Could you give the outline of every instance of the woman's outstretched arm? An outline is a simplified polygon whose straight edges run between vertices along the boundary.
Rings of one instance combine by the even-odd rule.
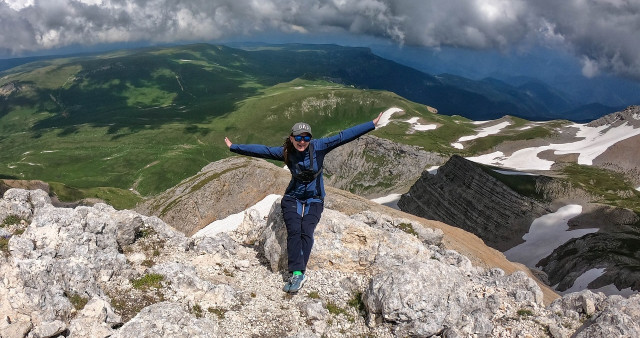
[[[277,147],[269,147],[264,145],[256,144],[235,144],[230,141],[227,136],[225,138],[225,142],[231,152],[233,152],[242,155],[267,159],[280,160],[284,160],[283,150],[283,146]]]

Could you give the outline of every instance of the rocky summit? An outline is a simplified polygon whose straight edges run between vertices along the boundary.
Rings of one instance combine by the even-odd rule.
[[[369,210],[349,215],[327,206],[316,231],[316,241],[308,272],[310,279],[296,295],[281,292],[284,279],[285,233],[279,202],[275,202],[267,218],[256,217],[256,210],[246,210],[244,219],[237,229],[210,237],[188,237],[154,216],[150,217],[128,210],[119,211],[105,204],[67,208],[54,207],[48,195],[40,190],[9,189],[0,201],[0,214],[4,219],[0,232],[0,337],[181,337],[254,336],[278,337],[405,336],[444,337],[493,336],[611,337],[640,335],[640,295],[625,299],[586,291],[566,295],[546,305],[540,286],[521,271],[508,274],[500,269],[474,265],[468,257],[446,248],[447,234],[412,219]]]

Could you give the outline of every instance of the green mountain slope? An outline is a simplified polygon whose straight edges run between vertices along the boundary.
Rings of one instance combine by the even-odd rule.
[[[39,179],[82,189],[94,189],[91,194],[99,197],[104,193],[96,187],[117,187],[122,195],[152,195],[173,186],[181,180],[194,174],[207,163],[232,155],[223,144],[224,135],[236,142],[279,145],[293,123],[303,120],[314,125],[314,136],[329,135],[349,126],[372,119],[380,112],[392,107],[404,109],[406,118],[417,117],[422,124],[437,124],[439,128],[428,133],[410,133],[410,124],[397,121],[373,133],[379,136],[445,154],[460,153],[449,145],[461,136],[473,134],[473,126],[467,119],[430,113],[428,106],[412,102],[389,91],[365,89],[384,85],[421,91],[438,87],[429,94],[434,96],[443,89],[435,78],[375,56],[366,49],[323,45],[318,46],[294,45],[246,50],[202,44],[186,46],[137,50],[38,61],[0,72],[0,178]],[[488,149],[493,145],[485,141],[472,148],[474,152]],[[450,99],[460,91],[454,90],[436,100]],[[515,133],[505,139],[520,137]]]
[[[0,129],[1,163],[5,164],[0,171],[4,178],[39,179],[79,188],[115,187],[125,191],[130,189],[144,195],[155,194],[194,174],[206,164],[230,155],[223,142],[224,136],[229,136],[236,142],[256,142],[279,145],[293,123],[303,120],[313,124],[316,135],[328,135],[351,125],[371,119],[381,111],[394,106],[446,123],[451,117],[432,115],[425,106],[412,103],[390,92],[360,90],[324,81],[297,80],[270,87],[264,85],[274,81],[274,75],[247,70],[249,62],[233,55],[223,47],[195,46],[184,49],[168,49],[129,55],[113,55],[90,59],[63,59],[45,63],[25,65],[4,76],[1,85],[4,91]]]

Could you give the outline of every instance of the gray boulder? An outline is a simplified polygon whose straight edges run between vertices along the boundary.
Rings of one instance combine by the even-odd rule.
[[[115,338],[127,338],[131,337],[144,338],[171,337],[179,338],[206,337],[218,337],[218,327],[215,322],[208,318],[197,318],[188,311],[183,304],[171,302],[161,302],[149,306],[145,308],[132,319],[121,327],[112,337]]]
[[[604,309],[600,312],[595,312],[590,316],[590,320],[581,328],[576,332],[575,336],[580,338],[595,337],[640,337],[640,294],[627,298],[615,295],[609,297],[599,305]]]
[[[431,255],[431,250],[424,245],[417,237],[407,234],[402,231],[392,232],[376,229],[362,222],[325,207],[322,217],[315,230],[314,237],[314,243],[308,268],[315,269],[328,269],[349,272],[368,273],[385,270],[389,266],[398,265],[417,257],[428,259]],[[274,205],[267,221],[267,226],[263,233],[259,244],[273,271],[286,271],[287,267],[286,242],[286,229],[280,208],[280,203],[278,200]]]

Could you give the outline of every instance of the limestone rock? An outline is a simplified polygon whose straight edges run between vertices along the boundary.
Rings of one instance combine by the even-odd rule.
[[[7,190],[4,194],[4,198],[0,200],[0,224],[4,221],[7,216],[15,216],[21,219],[27,220],[31,220],[36,209],[41,208],[48,204],[51,204],[51,200],[47,194],[47,193],[41,190],[35,190],[31,191],[27,190],[13,188]]]
[[[507,274],[502,270],[474,266],[469,258],[445,247],[442,235],[401,217],[392,217],[380,212],[360,212],[351,217],[327,207],[318,226],[308,272],[310,279],[296,296],[281,293],[286,262],[286,233],[278,201],[274,205],[267,221],[254,217],[245,217],[246,229],[259,229],[256,244],[244,244],[247,232],[218,233],[214,237],[188,238],[156,217],[148,217],[129,211],[118,211],[105,204],[97,204],[92,207],[57,208],[49,204],[26,203],[30,192],[13,191],[11,201],[1,199],[5,211],[22,202],[31,218],[23,234],[11,234],[7,251],[0,252],[0,337],[66,336],[71,337],[130,337],[289,336],[341,336],[345,334],[386,337],[431,335],[453,337],[484,336],[552,336],[636,335],[640,296],[627,299],[586,292],[571,294],[545,308],[539,286],[522,271]],[[158,274],[163,278],[155,285],[133,285]]]
[[[216,285],[199,277],[194,267],[185,265],[177,262],[169,262],[154,266],[151,270],[152,273],[156,273],[165,276],[165,280],[171,285],[172,300],[187,303],[198,304],[202,307],[207,308],[231,308],[238,300],[235,289],[227,285]]]
[[[449,335],[459,334],[465,336],[474,334],[481,335],[491,335],[494,328],[497,317],[506,317],[507,311],[501,308],[505,304],[513,304],[516,308],[525,307],[538,308],[542,306],[541,292],[535,283],[526,283],[527,275],[505,276],[491,272],[485,275],[468,275],[464,270],[441,262],[436,259],[398,266],[374,276],[365,292],[365,304],[371,314],[381,316],[384,321],[389,321],[397,324],[399,335],[422,336],[432,336],[440,333],[447,328],[456,328]],[[521,280],[525,283],[514,282]]]
[[[640,336],[640,295],[635,295],[627,299],[616,295],[608,298],[602,303],[603,310],[595,315],[580,329],[576,333],[575,337],[636,337]]]
[[[192,245],[193,246],[192,250],[199,254],[203,254],[206,253],[211,254],[222,253],[228,255],[235,255],[238,248],[238,244],[226,233],[221,233],[213,237],[199,237],[193,238]]]
[[[426,245],[441,245],[444,234],[442,230],[429,228],[425,227],[421,224],[407,219],[399,218],[393,218],[390,216],[368,210],[351,216],[351,218],[360,221],[378,229],[389,231],[403,231],[416,236]]]
[[[405,191],[418,179],[423,171],[435,165],[440,165],[447,160],[439,154],[425,151],[418,147],[397,143],[371,135],[364,135],[357,139],[333,150],[331,156],[327,156],[324,163],[325,177],[325,184],[369,198],[386,195],[392,192]]]
[[[329,268],[333,270],[356,272],[361,273],[384,269],[389,265],[401,264],[416,256],[429,257],[431,252],[414,236],[409,235],[401,231],[395,232],[388,232],[371,227],[364,223],[348,217],[330,209],[325,208],[322,217],[315,230],[314,237],[314,244],[308,266],[313,269]],[[263,233],[260,245],[273,271],[287,271],[286,240],[286,229],[280,208],[280,204],[278,200],[274,205],[267,221],[268,226]]]
[[[246,211],[244,215],[243,220],[236,230],[231,234],[239,242],[246,244],[253,244],[258,241],[267,224],[266,220],[261,218],[260,213],[256,210],[252,208]]]
[[[40,338],[46,338],[53,337],[57,336],[65,331],[66,327],[65,323],[59,320],[48,322],[42,322],[40,325],[36,326],[34,330],[30,332],[29,337]]]
[[[111,305],[103,299],[94,296],[79,313],[77,317],[71,321],[69,329],[72,337],[84,337],[88,338],[93,337],[110,337],[114,332],[113,327],[121,324],[121,317],[115,313]]]
[[[218,337],[218,328],[216,323],[207,318],[197,318],[187,311],[182,304],[170,302],[161,302],[144,308],[139,314],[130,321],[123,325],[112,337],[117,338],[140,337],[138,338],[173,337],[182,337],[186,338],[195,337]]]

